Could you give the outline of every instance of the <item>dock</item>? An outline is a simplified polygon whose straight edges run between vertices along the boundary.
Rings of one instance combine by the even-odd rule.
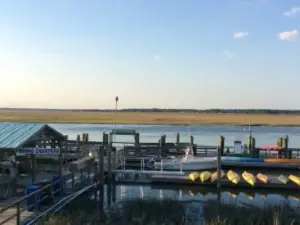
[[[286,184],[283,184],[278,181],[275,177],[270,177],[270,182],[266,183],[264,183],[257,181],[254,186],[252,186],[247,183],[243,180],[242,179],[237,183],[239,184],[234,184],[228,180],[226,179],[221,179],[221,186],[225,188],[231,188],[229,189],[235,188],[256,189],[256,188],[261,189],[284,189],[288,190],[299,191],[300,190],[300,186],[290,182]],[[203,183],[202,184],[200,180],[193,181],[189,179],[187,175],[178,176],[174,175],[159,175],[159,174],[151,176],[150,181],[151,179],[151,184],[155,185],[156,184],[180,185],[201,186],[212,187],[216,187],[216,183],[207,182]]]

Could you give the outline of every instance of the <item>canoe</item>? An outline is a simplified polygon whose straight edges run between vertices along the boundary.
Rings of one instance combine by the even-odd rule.
[[[200,177],[199,177],[202,183],[206,182],[209,178],[210,180],[211,174],[211,172],[207,171],[202,172],[200,173]]]
[[[240,180],[240,176],[238,174],[231,170],[230,169],[227,173],[227,176],[228,180],[235,184],[237,184]]]
[[[211,181],[212,183],[216,182],[217,178],[218,178],[218,174],[217,171],[215,172],[211,175]],[[220,178],[223,178],[225,175],[225,173],[222,169],[220,175],[221,175]]]
[[[242,178],[249,184],[252,186],[254,186],[256,181],[255,175],[254,177],[251,173],[250,173],[246,171],[245,170],[242,174]]]
[[[300,159],[290,159],[274,158],[268,158],[264,159],[264,162],[269,163],[300,163]]]
[[[258,173],[256,176],[256,178],[260,181],[264,183],[267,183],[268,181],[268,176],[264,175],[265,174]]]
[[[279,181],[283,184],[287,184],[289,180],[286,176],[282,175],[281,174],[278,178]]]
[[[199,174],[200,173],[195,172],[193,172],[188,175],[189,179],[193,181],[194,182],[197,178],[198,180]]]
[[[294,175],[291,175],[288,177],[289,179],[290,180],[294,183],[298,185],[300,185],[300,178],[299,177]]]

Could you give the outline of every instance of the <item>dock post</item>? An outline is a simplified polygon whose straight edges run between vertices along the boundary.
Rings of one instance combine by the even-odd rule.
[[[165,146],[166,140],[166,135],[162,135],[161,137],[162,141],[162,148],[166,147]]]
[[[112,151],[112,143],[113,145],[112,140],[113,142],[112,138],[114,137],[110,134],[109,133],[108,147],[107,151],[108,169],[108,180],[111,181],[112,177],[112,159],[111,155]]]
[[[291,153],[290,153],[288,149],[288,145],[289,139],[287,135],[283,138],[283,143],[282,147],[284,148],[284,157],[286,158],[290,158]]]
[[[221,187],[221,157],[222,151],[221,153],[221,148],[218,148],[217,151],[217,188],[220,189]]]
[[[179,151],[180,137],[180,133],[178,132],[177,132],[176,137],[176,147],[178,153]]]
[[[103,186],[104,184],[104,156],[105,144],[106,134],[107,133],[103,132],[103,142],[102,146],[99,147],[99,165],[100,181],[100,186]]]
[[[277,146],[281,148],[283,147],[283,138],[281,137],[280,136],[277,140]],[[282,151],[279,151],[278,154],[278,158],[282,158]]]
[[[248,150],[248,154],[252,156],[253,157],[254,156],[252,150],[252,135],[249,135],[248,137],[247,146]]]
[[[224,136],[220,136],[219,139],[219,144],[218,148],[220,152],[221,155],[224,155],[224,150],[225,140]]]
[[[192,134],[190,137],[190,143],[192,148],[193,154],[194,155],[198,154],[197,153],[196,149],[194,145],[194,138]]]
[[[141,150],[139,145],[140,143],[140,137],[139,133],[135,133],[134,137],[135,143],[135,149],[136,155],[141,156]]]
[[[163,147],[163,137],[162,135],[159,139],[159,152],[157,156],[160,157],[162,157]]]
[[[77,135],[76,142],[76,149],[78,153],[80,150],[80,135]]]
[[[256,149],[256,140],[253,136],[251,140],[251,144],[252,150],[251,150],[253,153],[253,157],[258,158],[259,158],[259,153],[260,153],[259,149]]]
[[[68,153],[68,135],[64,135],[65,139],[64,146],[64,156],[66,157]]]

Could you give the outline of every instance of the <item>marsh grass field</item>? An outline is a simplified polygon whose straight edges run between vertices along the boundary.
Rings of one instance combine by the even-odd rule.
[[[113,124],[115,121],[119,124],[132,124],[155,125],[248,125],[250,122],[252,126],[300,126],[300,115],[293,115],[281,114],[277,115],[263,114],[257,114],[209,113],[172,112],[115,112],[101,112],[79,111],[68,111],[64,110],[60,111],[42,110],[2,110],[0,112],[0,122],[31,122],[54,123],[65,123],[98,124]]]

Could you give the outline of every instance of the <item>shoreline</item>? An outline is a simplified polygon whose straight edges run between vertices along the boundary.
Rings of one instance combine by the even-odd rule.
[[[207,113],[184,113],[180,112],[176,113],[154,112],[156,113],[142,112],[117,112],[116,114],[113,112],[72,112],[38,111],[0,110],[0,122],[38,123],[55,124],[100,124],[104,125],[106,124],[131,125],[151,125],[184,126],[235,126],[248,127],[250,123],[251,127],[260,127],[264,126],[269,127],[300,127],[300,115],[270,115],[262,114],[258,115],[246,114],[229,114]]]

